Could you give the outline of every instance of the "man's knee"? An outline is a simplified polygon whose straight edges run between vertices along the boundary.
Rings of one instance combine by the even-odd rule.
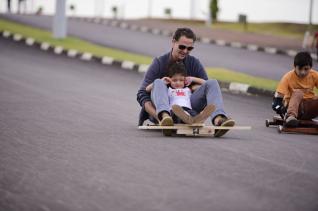
[[[159,79],[155,79],[153,83],[156,84],[164,84],[163,80]]]
[[[166,87],[166,85],[163,80],[159,79],[155,79],[153,83],[153,88],[162,87]]]
[[[215,79],[210,79],[206,81],[206,84],[212,86],[218,85],[218,81]]]
[[[219,84],[217,80],[215,79],[210,79],[206,81],[205,84],[207,87],[216,88],[214,87],[219,87]]]

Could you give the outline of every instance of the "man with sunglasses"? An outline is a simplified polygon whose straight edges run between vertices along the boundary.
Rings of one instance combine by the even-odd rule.
[[[227,117],[223,107],[223,97],[218,83],[216,79],[209,80],[204,68],[198,59],[188,54],[194,49],[194,43],[196,40],[196,36],[192,30],[188,28],[178,28],[173,35],[171,51],[161,56],[154,59],[145,75],[142,83],[137,95],[137,100],[142,107],[139,117],[139,125],[142,125],[145,120],[149,119],[154,122],[159,122],[160,125],[165,126],[173,126],[173,121],[170,114],[168,95],[168,88],[161,78],[165,77],[167,74],[169,64],[176,62],[177,63],[181,62],[185,65],[189,78],[194,77],[205,79],[207,81],[196,89],[191,96],[191,107],[199,113],[204,109],[206,105],[213,104],[216,108],[211,117],[213,125],[220,126],[234,126],[235,122]],[[228,130],[216,130],[215,135],[217,137],[223,136]],[[153,82],[153,88],[150,95],[146,90],[146,87]]]

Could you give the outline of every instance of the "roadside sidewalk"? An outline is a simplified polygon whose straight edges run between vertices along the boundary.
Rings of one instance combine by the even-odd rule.
[[[172,22],[162,20],[158,19],[141,19],[137,20],[124,20],[131,25],[145,26],[146,27],[153,28],[155,27],[161,30],[168,30],[173,31],[179,27],[187,27],[192,28],[199,37],[204,38],[208,38],[212,40],[223,40],[230,43],[233,42],[237,42],[246,45],[250,44],[255,45],[262,47],[269,47],[287,50],[301,50],[302,40],[298,39],[288,38],[269,35],[265,35],[248,32],[239,32],[219,29],[215,29],[205,26],[192,24]]]
[[[199,25],[173,22],[157,19],[146,19],[124,20],[119,20],[99,18],[75,17],[69,17],[72,19],[106,25],[127,29],[155,34],[158,34],[166,36],[171,36],[177,27],[188,27],[193,29],[197,36],[199,42],[218,45],[245,49],[253,51],[258,51],[273,54],[287,55],[293,57],[297,54],[298,51],[302,50],[302,40],[300,39],[254,33],[250,32],[240,32],[209,28],[203,25]],[[313,59],[317,60],[317,55],[314,53],[310,53]]]
[[[61,46],[55,46],[49,43],[45,42],[37,42],[34,38],[30,37],[25,37],[20,34],[11,33],[10,31],[0,31],[0,39],[4,39],[10,41],[18,42],[22,44],[48,52],[53,53],[59,55],[66,56],[70,58],[73,58],[88,62],[96,62],[105,65],[110,65],[122,68],[123,69],[135,71],[143,74],[148,70],[148,65],[142,64],[137,64],[131,61],[127,61],[117,60],[111,57],[106,56],[102,57],[94,55],[88,52],[81,53],[76,50],[70,49],[66,49]],[[231,82],[219,81],[220,86],[223,91],[228,91],[234,93],[241,93],[249,95],[273,96],[273,91],[268,90],[254,87],[248,84],[244,84],[235,82]]]
[[[27,45],[39,48],[42,50],[52,52],[52,53],[64,55],[69,57],[76,58],[86,61],[93,61],[108,65],[114,65],[126,69],[132,70],[143,73],[148,69],[148,65],[133,63],[135,62],[118,60],[113,58],[104,56],[104,57],[93,55],[89,52],[81,53],[71,49],[66,49],[61,46],[55,46],[45,42],[37,42],[33,37],[24,37],[18,34],[13,34],[8,31],[0,31],[0,35],[5,39],[13,40],[19,42],[23,42]],[[79,17],[73,17],[74,20],[88,22],[95,24],[105,25],[113,27],[117,27],[130,30],[140,31],[146,33],[158,34],[171,37],[171,34],[179,27],[184,27],[185,25],[172,24],[168,22],[164,22],[160,25],[153,22],[147,24],[157,28],[152,28],[142,25],[146,20],[138,20],[138,22],[130,21],[123,21],[108,19],[89,18]],[[204,37],[199,37],[202,35],[200,30],[207,30],[211,31],[211,29],[203,26],[195,26],[191,25],[191,26],[197,34],[200,42],[201,42],[238,48],[243,48],[254,51],[263,51],[269,53],[279,53],[284,54],[279,51],[271,50],[267,47],[253,46],[249,44],[240,44],[237,42],[232,42],[221,40],[214,40]],[[263,89],[254,87],[248,84],[245,84],[233,82],[227,82],[219,81],[222,89],[240,93],[272,96],[273,91]],[[244,33],[242,33],[241,37],[244,37]],[[156,20],[148,20],[152,22]],[[226,34],[230,34],[227,31]]]

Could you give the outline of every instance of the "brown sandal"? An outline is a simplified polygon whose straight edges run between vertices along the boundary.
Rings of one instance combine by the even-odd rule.
[[[193,124],[193,120],[192,116],[185,112],[183,108],[181,106],[177,105],[172,105],[172,110],[175,115],[181,119],[184,123],[189,124]]]
[[[235,121],[233,119],[229,119],[225,117],[223,118],[219,121],[219,122],[217,126],[232,127],[235,125]],[[227,129],[216,129],[214,135],[214,137],[220,137],[222,136],[230,130]]]

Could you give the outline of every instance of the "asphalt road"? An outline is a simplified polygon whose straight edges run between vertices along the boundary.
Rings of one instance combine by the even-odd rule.
[[[60,210],[102,210],[136,210],[140,211],[159,210],[207,211],[214,210],[290,210],[318,210],[318,147],[317,136],[284,134],[278,134],[274,128],[265,128],[264,120],[272,115],[270,108],[270,98],[238,95],[224,93],[225,109],[237,121],[237,125],[250,125],[254,128],[250,131],[231,131],[222,139],[211,138],[163,137],[159,131],[142,131],[137,129],[137,116],[139,108],[135,98],[142,76],[135,72],[90,62],[86,62],[55,55],[0,38],[0,210]]]
[[[204,66],[211,67],[222,67],[256,76],[277,80],[281,78],[284,73],[292,69],[293,62],[293,58],[285,55],[274,55],[262,52],[257,52],[208,44],[196,43],[195,45],[195,49],[192,54],[201,60]],[[74,36],[90,41],[97,44],[124,50],[129,52],[136,53],[153,57],[159,56],[170,50],[171,44],[171,39],[164,36],[124,29],[92,23],[82,22],[75,20],[68,20],[68,34]],[[0,17],[9,19],[48,30],[52,30],[52,19],[50,16],[14,15],[1,15]],[[318,69],[316,61],[313,68]]]

